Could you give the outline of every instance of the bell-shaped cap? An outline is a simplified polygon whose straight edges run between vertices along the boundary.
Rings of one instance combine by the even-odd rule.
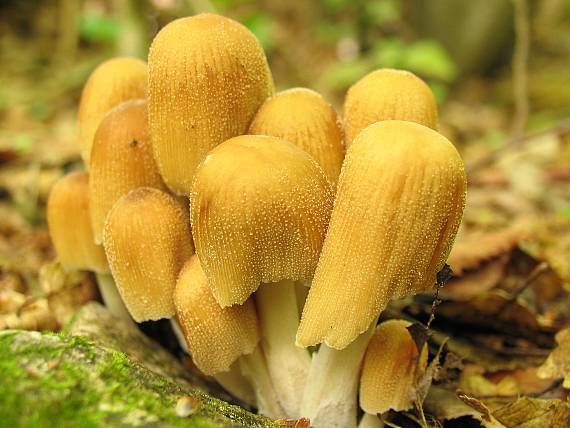
[[[235,21],[215,14],[200,14],[173,21],[164,27],[153,40],[149,55],[149,110],[152,141],[155,158],[162,176],[170,189],[179,194],[189,194],[195,168],[212,148],[232,137],[245,133],[257,109],[273,91],[273,82],[263,49],[256,38],[247,28]]]
[[[407,328],[412,324],[404,320],[388,320],[378,325],[368,345],[363,363],[360,384],[360,407],[367,413],[375,415],[384,413],[390,410],[399,411],[411,409],[415,400],[415,385],[417,377],[424,371],[427,360],[427,349],[425,345],[421,356],[416,344]]]
[[[311,155],[321,167],[332,184],[336,185],[344,157],[343,133],[340,121],[333,107],[317,92],[304,88],[295,88],[278,93],[266,101],[258,111],[249,129],[249,134],[266,135],[282,138],[296,145]]]
[[[402,120],[415,122],[436,130],[438,125],[437,105],[433,93],[427,84],[413,73],[407,71],[391,69],[379,69],[368,74],[349,88],[344,103],[344,118],[346,137],[346,147],[348,148],[359,133],[364,129],[375,122],[389,120]]]
[[[47,219],[50,235],[60,262],[66,270],[89,270],[99,273],[108,273],[108,267],[103,246],[94,245],[93,232],[89,217],[89,175],[85,172],[73,172],[58,180],[52,188],[48,198],[47,207]]]
[[[252,300],[248,299],[244,304],[222,309],[215,300],[207,283],[207,279],[197,258],[194,254],[185,264],[178,278],[174,296],[177,317],[181,326],[193,360],[197,367],[205,374],[212,375],[229,370],[231,365],[241,356],[253,352],[259,341],[260,336],[255,308]]]
[[[172,317],[175,312],[173,296],[177,277],[184,263],[193,253],[192,240],[187,216],[178,201],[166,193],[156,189],[144,187],[133,190],[119,199],[114,205],[108,215],[105,223],[103,239],[105,249],[114,280],[126,306],[135,321],[139,322]]]
[[[140,99],[127,101],[118,105],[109,112],[101,122],[96,132],[91,154],[90,177],[90,211],[95,240],[98,244],[102,242],[104,222],[107,215],[114,203],[122,196],[130,191],[140,187],[151,187],[166,190],[165,186],[154,161],[148,128],[147,104],[145,100]]]
[[[108,60],[99,65],[92,73],[84,86],[81,96],[78,113],[78,137],[81,150],[81,155],[87,168],[89,168],[91,151],[94,135],[101,121],[107,112],[120,103],[127,100],[146,97],[148,76],[146,63],[138,59],[126,57],[121,57]]]
[[[465,202],[466,176],[462,159],[452,143],[435,131],[416,123],[403,121],[387,121],[374,124],[364,130],[348,150],[339,181],[337,193],[325,243],[303,313],[297,337],[298,345],[309,346],[323,341],[334,349],[343,349],[368,328],[390,300],[425,291],[434,286],[437,274],[443,267],[448,256],[461,220]]]
[[[274,137],[245,135],[228,140],[211,151],[196,173],[191,195],[191,219],[196,250],[215,298],[222,307],[244,303],[261,283],[276,282],[286,279],[295,280],[310,280],[313,276],[328,224],[333,198],[330,184],[318,164],[305,152],[291,143]]]

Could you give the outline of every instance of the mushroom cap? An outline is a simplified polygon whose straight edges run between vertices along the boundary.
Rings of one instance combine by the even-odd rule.
[[[194,255],[186,262],[179,275],[176,286],[174,297],[177,317],[181,326],[193,360],[196,365],[204,374],[211,375],[229,370],[231,365],[241,356],[253,352],[259,341],[260,335],[255,307],[252,300],[248,299],[244,304],[222,309],[215,300],[207,283],[207,279],[200,265],[198,258]]]
[[[90,177],[89,185],[90,189],[90,211],[95,241],[99,245],[102,241],[105,218],[115,202],[122,196],[131,190],[141,187],[152,187],[162,190],[166,190],[153,157],[148,128],[147,104],[145,100],[138,99],[124,102],[112,109],[101,122],[95,135],[91,154]]]
[[[273,93],[273,82],[264,52],[259,42],[247,28],[235,21],[215,14],[201,14],[172,21],[160,31],[153,41],[149,53],[149,111],[151,132],[154,155],[163,178],[170,189],[179,194],[189,194],[194,170],[210,150],[227,139],[245,133],[255,113],[264,100]]]
[[[148,76],[146,63],[138,59],[126,57],[121,57],[108,60],[102,63],[92,72],[83,89],[80,100],[78,114],[79,143],[81,150],[81,155],[87,168],[89,168],[91,151],[94,135],[102,119],[109,110],[120,103],[127,100],[146,97]]]
[[[427,347],[424,347],[421,358],[415,342],[407,329],[412,323],[404,320],[389,320],[378,325],[368,345],[363,363],[360,384],[360,406],[367,414],[381,414],[391,409],[396,411],[409,410],[413,406],[414,398],[414,384],[418,374],[424,369],[427,361]]]
[[[350,87],[346,95],[344,106],[344,117],[346,137],[346,147],[348,148],[359,133],[364,129],[375,122],[387,120],[402,120],[415,122],[433,129],[437,131],[438,123],[437,105],[433,93],[427,84],[413,73],[407,71],[391,69],[379,69],[368,74]]]
[[[103,247],[94,243],[92,226],[89,220],[89,175],[85,172],[73,172],[59,179],[50,191],[47,204],[47,219],[50,235],[58,257],[63,267],[67,270],[90,270],[99,273],[107,273],[109,269]]]
[[[339,181],[337,193],[327,235],[309,294],[306,302],[296,340],[301,346],[309,346],[323,341],[332,348],[343,349],[369,327],[390,300],[425,291],[436,283],[436,275],[443,267],[448,256],[461,220],[465,202],[466,176],[462,160],[452,143],[435,131],[416,123],[403,121],[385,121],[371,125],[362,132],[348,150]]]
[[[211,151],[196,172],[191,195],[191,219],[196,250],[217,302],[223,307],[242,303],[257,289],[261,282],[275,282],[286,279],[295,280],[310,280],[313,276],[328,224],[333,199],[331,187],[322,170],[308,154],[291,143],[274,137],[245,135],[228,140]]]
[[[341,123],[334,108],[317,92],[304,88],[293,88],[276,94],[265,102],[258,111],[249,129],[249,134],[268,135],[281,138],[296,145],[311,155],[320,165],[330,182],[335,186],[339,176],[344,156],[343,133]]]
[[[104,228],[104,245],[113,277],[125,305],[136,322],[172,317],[175,312],[173,295],[178,274],[184,263],[193,253],[192,240],[187,216],[178,201],[166,193],[154,188],[143,187],[131,191],[116,202],[107,216]]]

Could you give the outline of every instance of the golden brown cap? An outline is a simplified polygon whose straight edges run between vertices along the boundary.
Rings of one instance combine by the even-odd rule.
[[[258,287],[261,282],[276,282],[284,279],[299,280],[310,280],[313,275],[326,231],[333,199],[330,184],[319,166],[307,153],[290,143],[274,137],[245,135],[231,139],[212,150],[197,170],[191,194],[191,218],[196,249],[214,296],[222,307],[243,303]]]
[[[92,227],[89,218],[89,175],[85,172],[73,172],[58,180],[50,192],[47,205],[47,219],[50,235],[60,262],[66,270],[89,270],[101,273],[109,272],[103,247],[94,244]]]
[[[95,133],[99,124],[107,112],[120,103],[127,100],[146,97],[148,76],[146,63],[138,59],[126,57],[121,57],[108,60],[99,65],[90,76],[82,91],[78,113],[79,142],[81,150],[81,155],[87,168],[89,168],[91,149]]]
[[[196,365],[204,374],[211,375],[229,370],[231,365],[241,356],[253,352],[260,338],[255,306],[250,298],[244,304],[222,309],[216,302],[208,285],[206,277],[201,267],[197,256],[192,256],[186,263],[180,273],[176,286],[174,298],[176,309],[176,314],[181,326],[193,360]]]
[[[293,143],[307,152],[317,161],[327,176],[330,182],[335,186],[339,176],[344,156],[343,134],[341,124],[333,107],[317,92],[304,88],[295,88],[278,93],[266,101],[258,111],[249,129],[249,133],[254,134],[278,137]]]
[[[309,346],[323,341],[332,348],[343,349],[365,330],[391,300],[427,290],[434,286],[437,272],[442,269],[448,256],[461,220],[465,202],[466,176],[462,160],[452,143],[435,131],[413,122],[397,121],[387,121],[374,124],[364,130],[348,150],[339,181],[336,198],[325,243],[303,313],[297,339],[302,346]]]
[[[119,199],[113,206],[106,219],[104,230],[104,246],[115,282],[124,302],[135,321],[139,322],[172,317],[175,311],[173,295],[177,277],[183,265],[193,252],[190,230],[186,215],[177,200],[164,192],[151,188],[144,187],[133,190]]]
[[[427,357],[427,348],[424,348],[421,358],[416,344],[407,328],[411,323],[404,320],[388,320],[379,325],[369,343],[364,359],[362,370],[360,386],[360,407],[367,413],[375,415],[383,413],[391,409],[397,411],[407,410],[411,408],[416,397],[414,388],[417,377],[424,370]]]
[[[172,21],[160,31],[152,43],[149,55],[149,111],[154,154],[160,171],[170,189],[179,194],[189,194],[195,168],[205,157],[209,150],[229,138],[245,133],[257,109],[273,91],[273,82],[264,52],[255,36],[242,25],[230,19],[214,14],[201,14]]]
[[[346,137],[346,147],[348,148],[359,133],[364,129],[375,122],[387,120],[402,120],[415,122],[436,130],[438,125],[437,104],[429,86],[422,80],[412,73],[407,71],[390,69],[380,69],[370,73],[358,81],[348,90],[344,105],[344,117]]]
[[[166,190],[165,186],[154,161],[148,129],[148,121],[146,101],[141,99],[127,101],[112,109],[101,122],[95,135],[91,156],[90,179],[90,212],[96,244],[102,242],[103,229],[106,216],[113,205],[119,198],[130,191],[139,187],[151,187]]]

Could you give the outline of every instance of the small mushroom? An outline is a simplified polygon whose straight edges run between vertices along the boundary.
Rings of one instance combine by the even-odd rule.
[[[274,137],[245,135],[228,140],[211,151],[196,172],[191,195],[191,221],[197,253],[216,301],[223,307],[244,303],[255,290],[262,335],[262,343],[270,373],[282,405],[288,417],[298,417],[300,402],[310,364],[308,351],[295,347],[295,336],[299,319],[295,281],[311,281],[324,238],[332,205],[332,189],[321,168],[307,153],[290,143]]]
[[[99,65],[90,76],[82,91],[78,114],[79,142],[81,150],[81,155],[88,170],[89,169],[91,150],[95,133],[101,121],[107,112],[120,103],[127,100],[146,97],[148,76],[146,63],[138,59],[126,57],[120,57],[108,60]]]
[[[418,377],[425,369],[427,358],[427,346],[424,345],[421,355],[408,329],[411,323],[404,320],[388,320],[377,326],[367,348],[363,363],[360,384],[360,406],[366,414],[378,419],[376,415],[385,413],[390,410],[399,411],[411,409],[416,399],[415,383]]]
[[[124,102],[112,109],[101,122],[94,137],[94,143],[91,151],[89,188],[90,192],[90,213],[96,244],[102,243],[105,218],[115,202],[122,196],[130,191],[140,187],[152,187],[162,190],[166,189],[153,158],[148,129],[147,105],[145,100],[139,99]]]
[[[436,282],[436,274],[443,268],[461,220],[465,201],[466,177],[463,163],[456,149],[445,137],[422,125],[404,121],[384,121],[372,125],[362,131],[349,149],[345,158],[329,227],[314,279],[304,308],[297,336],[297,344],[308,347],[324,341],[316,358],[324,372],[329,366],[344,365],[351,374],[359,365],[376,320],[390,300],[429,290]],[[346,387],[339,386],[339,380],[311,373],[309,382],[303,409],[316,428],[327,426],[349,427],[354,425],[351,407],[356,397],[335,395],[334,391],[350,392],[355,380],[348,375],[345,379]],[[338,425],[319,424],[319,413],[331,417],[326,405],[339,406]]]
[[[163,178],[170,189],[179,194],[189,193],[195,169],[211,149],[229,138],[245,133],[255,113],[264,100],[273,93],[273,82],[264,52],[259,42],[247,28],[235,21],[218,15],[206,13],[176,20],[165,26],[153,40],[149,54],[149,107],[150,125],[154,155]]]
[[[259,365],[255,360],[260,358],[257,349],[260,338],[257,317],[253,300],[249,299],[242,305],[236,305],[222,309],[215,300],[207,283],[207,279],[196,256],[192,256],[185,264],[178,278],[174,296],[176,314],[187,342],[189,351],[196,366],[204,373],[215,377],[223,386],[227,385],[229,390],[237,397],[251,404],[251,385],[243,379],[240,385],[235,383],[229,385],[225,382],[226,378],[223,374],[231,371],[236,362],[246,367],[252,367],[257,370],[251,378],[253,385],[257,404],[261,413],[271,417],[283,416],[283,411],[277,401],[276,394],[264,364]]]
[[[50,235],[60,262],[65,270],[89,270],[95,272],[100,291],[104,302],[111,313],[123,319],[130,321],[130,317],[118,293],[112,277],[109,273],[109,269],[103,247],[95,244],[92,226],[89,220],[89,174],[85,172],[73,172],[58,180],[51,190],[48,198],[47,209],[47,219]]]
[[[312,90],[304,88],[295,88],[280,92],[267,100],[258,111],[249,129],[249,134],[266,135],[282,138],[296,145],[311,155],[320,165],[330,182],[335,186],[339,176],[344,156],[343,133],[339,118],[333,107],[319,94]]]
[[[344,104],[344,116],[347,150],[359,133],[364,129],[375,122],[389,120],[402,120],[415,122],[436,130],[438,125],[437,104],[429,86],[422,80],[412,73],[404,70],[386,69],[379,69],[368,74],[351,86],[347,93]]]
[[[154,188],[140,187],[121,197],[113,206],[106,219],[103,236],[104,246],[112,273],[124,302],[135,321],[139,322],[173,317],[175,311],[173,296],[177,277],[184,263],[193,253],[192,240],[187,216],[178,201],[166,193]]]
[[[89,220],[89,175],[85,172],[73,172],[58,180],[51,190],[47,204],[47,218],[50,235],[60,262],[66,270],[89,270],[100,273],[108,273],[109,269],[103,247],[94,243],[92,226]]]

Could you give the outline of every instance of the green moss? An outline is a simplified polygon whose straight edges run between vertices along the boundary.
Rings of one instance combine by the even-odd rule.
[[[169,379],[159,376],[129,359],[125,354],[97,347],[87,340],[77,337],[57,336],[26,332],[0,334],[0,420],[5,427],[75,427],[122,426],[214,428],[235,426],[264,428],[275,426],[271,421],[251,414],[240,408],[210,397],[197,390],[185,390]],[[193,396],[200,404],[197,413],[190,418],[182,419],[177,417],[174,410],[177,399],[184,395]]]

